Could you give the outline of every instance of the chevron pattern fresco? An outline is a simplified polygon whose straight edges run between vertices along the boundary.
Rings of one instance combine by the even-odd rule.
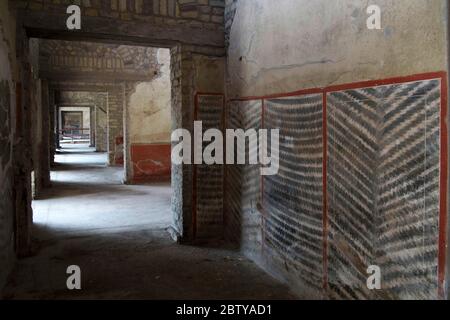
[[[223,198],[224,192],[223,188],[224,178],[224,169],[222,165],[208,165],[204,164],[196,166],[197,173],[196,194],[197,196],[196,209],[197,238],[221,238],[223,233]],[[213,128],[216,129],[222,129],[223,125],[224,103],[223,96],[215,95],[199,95],[198,99],[197,120],[202,121],[203,131]],[[204,147],[210,143],[205,143]]]
[[[441,97],[439,80],[433,80],[401,85],[397,85],[386,88],[381,106],[384,117],[382,130],[378,177],[379,181],[378,200],[379,217],[377,235],[377,257],[384,274],[384,283],[383,288],[396,298],[405,299],[437,299],[438,285],[438,254],[440,175],[440,111]]]
[[[440,80],[424,81],[329,93],[327,97],[328,109],[328,193],[329,247],[328,264],[329,290],[332,298],[341,299],[387,298],[406,299],[437,298],[437,279],[439,204],[440,109]],[[369,265],[380,265],[382,274],[382,291],[368,291],[366,284],[367,276],[366,270]]]
[[[318,292],[322,289],[323,265],[323,250],[322,246],[323,236],[323,135],[322,128],[323,120],[322,93],[297,97],[265,100],[264,125],[266,129],[280,129],[280,169],[278,175],[264,177],[264,198],[263,207],[267,216],[265,222],[265,238],[267,249],[278,265],[287,269],[302,281],[305,285]]]
[[[227,186],[226,193],[228,208],[226,223],[227,237],[234,242],[240,244],[242,250],[248,254],[253,256],[257,256],[261,255],[262,240],[262,217],[258,207],[261,201],[260,192],[260,165],[234,165],[232,166],[227,166]],[[262,105],[261,101],[252,101],[248,102],[233,102],[229,105],[228,122],[227,128],[232,129],[252,129],[259,130],[261,127],[262,113]],[[246,147],[246,153],[258,153],[257,149],[249,150],[248,144]]]

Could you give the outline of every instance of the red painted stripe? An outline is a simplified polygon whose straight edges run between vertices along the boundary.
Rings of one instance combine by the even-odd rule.
[[[292,92],[283,93],[260,96],[252,96],[229,99],[229,101],[246,101],[266,99],[271,99],[287,97],[321,93],[354,89],[359,89],[367,87],[386,85],[399,83],[403,83],[426,80],[441,78],[445,78],[447,75],[445,71],[440,71],[438,72],[434,72],[418,74],[407,76],[389,78],[385,79],[375,80],[370,80],[325,87],[311,88],[304,89]]]
[[[419,81],[435,79],[442,78],[446,78],[446,72],[432,72],[430,73],[426,73],[407,76],[397,77],[378,80],[374,80],[358,82],[340,85],[331,86],[326,88],[326,91],[330,92],[334,91],[338,91],[354,89],[360,89],[370,87],[402,83],[414,82]]]
[[[327,148],[328,144],[327,109],[327,94],[325,91],[323,94],[323,169],[323,209],[323,287],[326,293],[328,289],[328,210],[327,187],[327,168],[328,152]]]
[[[249,101],[254,100],[271,99],[282,98],[286,97],[299,96],[311,94],[315,94],[322,93],[324,89],[320,88],[313,88],[309,89],[305,89],[293,92],[277,94],[268,95],[264,96],[254,96],[244,97],[240,98],[230,99],[230,101]]]
[[[304,95],[322,93],[323,95],[324,117],[323,121],[324,151],[323,182],[324,204],[323,224],[324,228],[323,251],[324,249],[324,288],[328,287],[327,261],[328,257],[328,205],[326,197],[327,195],[327,139],[327,99],[326,94],[329,92],[356,89],[401,83],[420,81],[435,79],[441,79],[441,151],[440,160],[441,164],[440,179],[439,245],[438,269],[439,293],[440,298],[444,298],[444,283],[446,276],[447,225],[447,212],[448,172],[448,130],[447,125],[448,103],[448,88],[447,73],[444,71],[440,71],[406,76],[396,77],[378,80],[371,80],[324,87],[325,88],[312,88],[300,90],[293,92],[260,96],[253,96],[230,99],[228,101],[245,101],[260,100],[271,99]]]
[[[448,132],[447,123],[448,101],[448,84],[446,75],[444,74],[441,79],[441,154],[440,201],[439,236],[439,250],[438,267],[439,295],[440,298],[444,299],[444,283],[446,275],[446,260],[447,238],[447,202],[448,180]]]

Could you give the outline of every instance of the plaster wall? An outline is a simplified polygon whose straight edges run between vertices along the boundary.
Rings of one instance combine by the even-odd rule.
[[[227,85],[229,97],[256,96],[296,91],[301,89],[323,87],[331,85],[409,75],[433,71],[442,71],[447,69],[446,20],[447,22],[446,0],[374,0],[369,3],[380,6],[382,13],[382,30],[369,30],[365,24],[369,16],[366,12],[368,5],[367,1],[357,0],[342,1],[338,0],[285,0],[281,2],[268,0],[252,1],[235,1],[227,1],[228,51]]]
[[[400,220],[391,224],[380,222],[387,217],[382,205],[369,209],[366,217],[358,221],[362,208],[344,211],[334,202],[337,197],[352,197],[343,202],[353,204],[362,179],[353,177],[355,158],[368,154],[355,146],[366,135],[353,128],[379,128],[390,116],[400,119],[398,125],[405,131],[397,136],[397,147],[391,150],[389,157],[398,157],[404,151],[416,148],[417,155],[425,155],[429,162],[447,149],[425,135],[419,135],[434,145],[434,152],[418,141],[401,140],[420,128],[434,127],[434,132],[445,132],[447,104],[445,98],[440,107],[445,111],[441,114],[441,123],[413,122],[410,119],[422,117],[426,109],[429,112],[440,103],[440,96],[448,90],[444,80],[447,78],[447,1],[374,0],[371,4],[379,5],[382,12],[382,30],[370,30],[366,27],[368,1],[309,0],[261,1],[226,0],[227,98],[246,98],[228,105],[228,125],[241,122],[240,126],[255,128],[261,124],[281,129],[280,175],[262,179],[249,170],[227,169],[226,234],[249,256],[274,275],[286,281],[300,293],[310,298],[442,298],[443,279],[437,280],[437,269],[445,268],[438,257],[438,221],[444,222],[448,213],[439,211],[439,198],[445,192],[446,181],[441,181],[441,190],[434,190],[434,201],[427,202],[427,212],[433,212],[428,220],[421,220],[420,224],[427,232],[413,232],[408,222],[422,215],[420,210],[401,210],[394,216]],[[364,281],[367,278],[363,266],[369,263],[387,263],[383,292],[367,292]],[[390,186],[370,185],[394,196],[390,201],[408,203],[416,201],[411,190],[403,194],[400,180],[392,178]],[[374,80],[362,97],[353,96],[354,92],[341,91],[337,85],[348,84],[357,87],[358,82]],[[409,250],[407,240],[419,238],[430,242],[428,252],[433,254],[424,255],[423,250]],[[341,117],[331,112],[331,98],[348,93],[352,97],[342,98],[335,110],[348,113]],[[378,88],[377,83],[381,79],[409,77],[398,85]],[[402,173],[414,170],[414,165],[399,167],[400,163],[391,163],[384,169]],[[346,147],[333,143],[335,122],[346,127],[339,143]],[[349,230],[374,230],[373,241],[362,240],[365,235],[356,236]],[[395,93],[390,97],[391,113],[384,115],[384,104],[388,97],[381,93],[384,90]],[[377,120],[373,123],[365,117],[357,118],[366,110],[377,110]],[[375,154],[383,148],[379,134],[369,138],[376,145]],[[410,85],[417,75],[433,73],[430,79]],[[332,170],[344,158],[349,172]],[[263,112],[253,124],[254,113],[247,114],[254,105]],[[284,94],[306,89],[315,89],[290,98]],[[420,290],[410,290],[402,281],[413,282]],[[325,202],[320,191],[328,183],[328,196]],[[346,180],[345,185],[333,185],[338,176]],[[238,186],[240,180],[262,182]],[[416,85],[427,88],[421,91],[408,90]],[[372,168],[368,172],[377,178],[380,173]],[[328,158],[321,158],[328,142]],[[403,274],[395,274],[395,268],[402,268]],[[422,270],[420,275],[406,269]],[[353,148],[350,155],[346,155],[346,148]],[[439,258],[447,247],[439,249]],[[373,92],[381,92],[374,100]],[[448,166],[441,163],[441,172]],[[420,173],[410,179],[419,179]],[[389,237],[389,246],[383,242]],[[334,96],[329,91],[339,91]]]
[[[130,96],[128,109],[130,125],[130,142],[139,144],[154,143],[170,143],[171,127],[171,112],[170,108],[171,104],[170,73],[170,51],[167,49],[159,49],[157,53],[158,63],[161,67],[159,72],[159,76],[152,81],[139,83],[135,85],[134,91]]]
[[[194,238],[199,240],[222,239],[224,232],[224,221],[223,217],[224,203],[224,165],[195,165],[193,175],[193,228]],[[193,80],[195,96],[194,110],[194,120],[202,122],[203,131],[210,129],[218,129],[222,131],[224,126],[225,105],[224,102],[224,73],[225,61],[221,58],[213,58],[200,55],[193,55],[192,60],[193,72],[194,76]]]
[[[156,52],[157,63],[160,67],[158,75],[151,81],[135,83],[127,101],[127,148],[129,155],[127,158],[127,171],[132,171],[127,174],[129,182],[138,183],[160,180],[170,180],[171,165],[170,154],[170,139],[172,126],[171,119],[171,94],[170,71],[170,51],[167,49],[158,49]]]

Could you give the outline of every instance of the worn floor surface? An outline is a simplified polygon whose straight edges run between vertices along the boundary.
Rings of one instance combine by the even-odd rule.
[[[105,167],[106,155],[91,152],[87,149],[70,149],[57,156],[58,168],[52,174],[53,188],[47,190],[43,198],[33,202],[35,227],[34,234],[34,256],[18,261],[3,296],[8,299],[294,299],[289,290],[238,253],[223,246],[199,247],[174,244],[166,231],[171,221],[170,202],[170,184],[162,184],[139,186],[129,186],[121,184],[123,174],[121,169]],[[79,265],[82,273],[82,290],[69,291],[66,286],[67,275],[66,270],[69,265]]]

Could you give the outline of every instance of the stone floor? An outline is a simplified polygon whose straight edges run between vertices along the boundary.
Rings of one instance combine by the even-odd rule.
[[[171,221],[170,202],[171,190],[169,184],[159,184],[135,186],[122,185],[123,169],[105,167],[106,154],[94,153],[91,149],[74,146],[57,156],[57,168],[52,174],[53,188],[47,190],[43,198],[33,202],[34,214],[33,256],[18,261],[3,295],[4,299],[295,299],[294,295],[288,289],[238,253],[222,245],[212,245],[208,247],[198,247],[174,244],[166,230]],[[66,270],[69,265],[79,265],[82,273],[82,290],[69,291],[66,287]]]

